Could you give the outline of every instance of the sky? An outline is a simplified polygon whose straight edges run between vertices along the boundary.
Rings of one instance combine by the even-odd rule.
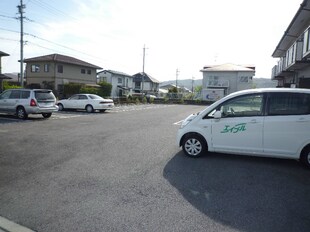
[[[168,0],[40,0],[22,0],[25,6],[24,13],[24,59],[56,53],[71,56],[106,69],[118,71],[132,75],[143,71],[143,54],[145,54],[144,71],[161,82],[176,79],[203,79],[201,70],[206,65],[216,65],[231,63],[239,65],[246,64],[256,65],[256,78],[270,78],[272,69],[278,60],[271,56],[276,47],[300,6],[302,0]],[[20,72],[20,23],[17,5],[20,5],[20,0],[0,0],[0,50],[11,55],[2,59],[2,73]]]

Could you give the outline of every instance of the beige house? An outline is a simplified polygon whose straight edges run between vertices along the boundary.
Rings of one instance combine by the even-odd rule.
[[[42,56],[26,59],[24,61],[26,64],[26,79],[28,87],[37,88],[48,88],[56,90],[59,94],[62,90],[63,85],[69,83],[76,83],[85,84],[96,85],[97,75],[97,69],[103,69],[100,67],[75,58],[63,55],[57,54],[48,55]]]
[[[255,67],[252,65],[238,65],[227,63],[228,64],[216,65],[210,65],[204,66],[201,71],[203,74],[203,89],[222,91],[226,95],[237,91],[242,90],[253,88],[253,78],[255,74]]]

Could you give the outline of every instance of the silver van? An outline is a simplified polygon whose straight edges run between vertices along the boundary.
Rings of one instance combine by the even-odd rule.
[[[0,96],[0,113],[5,113],[12,114],[16,115],[19,119],[27,119],[29,114],[41,114],[45,118],[50,118],[53,112],[58,111],[58,107],[56,104],[56,99],[52,91],[47,89],[10,89],[3,92]]]

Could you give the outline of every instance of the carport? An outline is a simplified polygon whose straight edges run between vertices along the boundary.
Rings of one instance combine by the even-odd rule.
[[[2,74],[2,65],[1,58],[4,56],[8,56],[10,55],[1,51],[0,52],[0,94],[3,90],[3,80],[6,79],[13,79]]]
[[[0,93],[4,92],[3,91],[3,80],[8,80],[13,78],[3,75],[5,74],[0,74]]]

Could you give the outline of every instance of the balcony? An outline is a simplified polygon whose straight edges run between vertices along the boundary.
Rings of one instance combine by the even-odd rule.
[[[229,80],[209,80],[206,85],[207,88],[228,88],[229,86]]]

